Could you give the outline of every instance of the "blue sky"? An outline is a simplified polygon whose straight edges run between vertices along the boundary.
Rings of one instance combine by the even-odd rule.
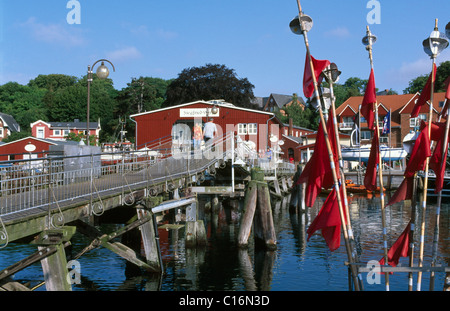
[[[40,74],[60,73],[80,77],[86,74],[87,66],[102,58],[109,59],[116,66],[116,72],[111,73],[115,88],[121,90],[132,77],[148,76],[166,79],[175,78],[185,68],[204,65],[208,63],[223,64],[236,71],[237,76],[248,78],[255,87],[254,92],[256,96],[267,96],[271,93],[287,94],[298,93],[303,96],[302,81],[306,49],[302,37],[293,34],[288,27],[289,23],[298,13],[296,0],[127,0],[79,0],[81,23],[69,25],[66,18],[71,9],[65,8],[69,0],[1,0],[0,5],[0,85],[12,80],[24,84]],[[379,0],[381,7],[381,23],[370,25],[371,31],[379,38],[374,47],[374,63],[376,84],[379,89],[394,89],[401,94],[412,78],[431,72],[431,61],[423,51],[422,42],[433,30],[435,17],[439,19],[439,27],[442,32],[450,19],[450,0]],[[351,77],[368,78],[370,69],[368,54],[361,42],[367,23],[367,16],[371,9],[366,7],[368,0],[301,0],[303,11],[314,19],[313,29],[308,33],[312,55],[318,59],[327,59],[337,64],[342,73],[340,83]],[[437,62],[450,60],[450,47],[438,57]]]

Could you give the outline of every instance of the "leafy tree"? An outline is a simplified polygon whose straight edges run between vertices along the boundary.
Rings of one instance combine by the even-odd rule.
[[[436,74],[435,89],[434,87],[435,92],[445,92],[445,86],[444,82],[450,75],[450,61],[446,61],[441,63],[437,67]],[[425,74],[417,77],[409,82],[409,84],[407,88],[403,90],[403,94],[413,94],[418,92],[421,93],[431,73],[431,68],[429,73]]]
[[[86,145],[86,135],[82,133],[75,133],[71,132],[64,138],[68,141],[74,141],[78,142],[83,141]],[[93,146],[97,144],[97,137],[92,135],[89,136],[90,146]]]
[[[40,118],[45,118],[46,114],[46,111],[42,104],[42,100],[47,90],[35,87],[25,86],[14,82],[10,82],[1,86],[0,87],[0,111],[4,113],[12,115],[19,124],[22,130],[26,130],[30,128],[30,124]]]
[[[31,136],[31,129],[25,130],[22,129],[21,132],[14,132],[5,139],[2,140],[2,142],[7,143],[15,141],[21,139]]]
[[[76,77],[60,74],[52,74],[48,75],[38,75],[36,78],[29,81],[28,86],[33,87],[42,88],[51,91],[55,91],[59,89],[68,87],[73,85],[77,83],[78,79]]]
[[[207,64],[202,67],[193,67],[185,69],[170,84],[167,89],[167,98],[163,106],[167,107],[197,100],[203,100],[222,99],[237,106],[246,107],[254,107],[251,103],[254,98],[253,90],[254,85],[249,82],[247,78],[238,78],[234,70],[228,68],[224,65],[212,64]]]
[[[284,124],[288,122],[289,118],[293,118],[293,124],[297,126],[315,130],[318,126],[318,112],[313,108],[308,105],[303,109],[298,105],[291,105],[285,108],[286,117],[284,121],[283,119]]]

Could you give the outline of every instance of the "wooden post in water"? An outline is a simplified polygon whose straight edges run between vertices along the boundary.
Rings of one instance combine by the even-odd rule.
[[[279,184],[279,182],[277,178],[276,177],[273,181],[273,183],[275,190],[276,194],[280,197],[281,197],[281,190]]]
[[[156,225],[154,221],[154,216],[151,211],[139,208],[137,210],[138,219],[142,219],[147,217],[151,217],[153,221],[149,221],[140,226],[140,230],[146,259],[148,264],[152,269],[152,271],[158,271],[162,272],[162,259],[160,249],[158,230]]]
[[[186,248],[193,248],[199,246],[205,246],[207,243],[207,239],[205,226],[203,220],[198,220],[198,200],[186,208],[186,220],[185,243]]]
[[[238,243],[239,247],[247,247],[249,238],[251,231],[254,216],[257,203],[257,181],[250,181],[248,187],[245,198],[244,203],[244,208],[245,210],[241,220],[238,238]]]
[[[69,241],[75,232],[76,227],[65,227],[61,229],[50,229],[45,231],[38,235],[32,243],[38,245],[39,252],[45,249],[49,246],[52,246],[56,248],[56,252],[48,257],[41,260],[42,268],[47,291],[71,291],[72,287],[70,281],[67,261],[63,243]]]
[[[264,245],[266,248],[271,250],[276,249],[276,237],[273,220],[270,199],[270,194],[268,185],[266,181],[264,181],[264,172],[256,168],[251,171],[252,179],[249,184],[244,204],[245,211],[241,221],[238,242],[239,247],[247,247],[249,238],[251,231],[253,225],[254,229],[254,237],[260,242],[259,245]]]
[[[269,188],[267,184],[268,183],[258,182],[257,187],[257,207],[255,213],[254,229],[254,233],[256,241],[264,242],[260,245],[264,245],[266,249],[273,250],[277,249],[277,245],[276,235],[274,227],[272,211],[270,200],[270,195]]]

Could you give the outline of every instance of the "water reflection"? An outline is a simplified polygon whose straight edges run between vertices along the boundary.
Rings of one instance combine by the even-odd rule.
[[[241,211],[243,202],[224,200],[217,205],[207,201],[202,203],[210,207],[201,215],[207,228],[208,244],[205,248],[186,249],[184,243],[184,229],[173,230],[159,229],[160,241],[164,270],[164,275],[143,273],[130,265],[122,258],[103,248],[92,250],[80,258],[82,279],[81,284],[72,286],[75,291],[182,291],[227,290],[250,291],[268,290],[277,291],[325,291],[348,290],[348,269],[343,263],[348,260],[343,239],[341,248],[331,253],[319,231],[307,241],[306,230],[317,215],[326,197],[319,197],[315,205],[304,213],[296,214],[289,212],[289,196],[283,200],[272,202],[273,214],[277,237],[277,250],[273,251],[258,250],[255,246],[251,235],[247,249],[238,249],[237,240]],[[380,259],[383,255],[380,203],[380,198],[375,196],[370,198],[355,195],[349,198],[350,217],[355,237],[356,250],[361,262]],[[409,201],[404,201],[387,208],[386,213],[388,233],[388,246],[392,245],[408,223],[411,216],[411,205]],[[448,204],[443,204],[441,210],[437,265],[448,266],[450,261],[449,244],[449,221]],[[34,252],[35,248],[28,245],[11,244],[6,250],[0,251],[1,268],[6,267]],[[427,232],[425,242],[424,265],[430,265],[436,206],[431,201],[425,215]],[[33,285],[43,279],[39,262],[17,274],[14,279],[29,282]],[[408,290],[408,273],[396,273],[390,277],[390,290]],[[77,233],[73,241],[75,254],[90,242]],[[363,273],[364,289],[370,291],[384,291],[384,280],[379,284],[367,284]],[[436,273],[435,290],[442,290],[444,282],[445,273]],[[428,290],[429,273],[424,273],[422,283],[422,290]],[[418,245],[418,234],[416,230],[415,241],[415,263],[417,263]],[[417,223],[422,219],[422,211],[417,209]],[[400,264],[408,265],[408,258],[401,258]],[[103,233],[114,229],[102,228]],[[46,290],[44,286],[38,290]],[[418,275],[414,275],[415,282]]]

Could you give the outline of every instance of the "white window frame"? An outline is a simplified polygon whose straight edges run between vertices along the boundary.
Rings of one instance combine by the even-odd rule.
[[[37,127],[36,130],[36,137],[39,138],[45,138],[45,127]],[[42,133],[42,136],[38,135],[41,133]]]
[[[64,137],[69,135],[70,134],[70,130],[63,130],[63,135]]]
[[[239,123],[238,126],[238,135],[247,135],[247,124],[243,123]]]
[[[53,135],[56,136],[61,136],[61,130],[60,129],[56,129],[54,130],[53,131]]]
[[[256,123],[251,123],[247,124],[247,131],[248,135],[257,135],[258,133],[258,124]]]
[[[419,126],[420,124],[420,120],[422,120],[426,121],[427,119],[427,115],[425,114],[419,114],[418,117],[414,118],[410,118],[410,127],[414,128],[415,127]]]
[[[372,137],[372,135],[371,131],[361,131],[361,139],[364,140],[370,140]],[[366,137],[369,136],[368,138]]]

